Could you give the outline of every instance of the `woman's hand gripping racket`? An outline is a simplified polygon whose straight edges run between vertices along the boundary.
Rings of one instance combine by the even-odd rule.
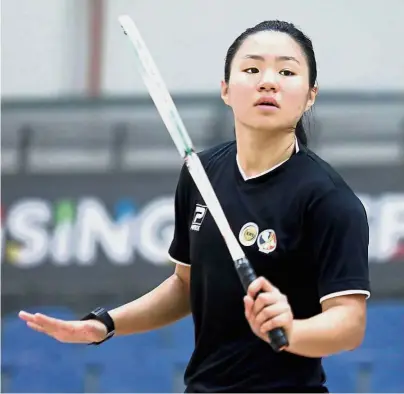
[[[206,204],[224,239],[234,263],[236,269],[245,291],[257,277],[251,265],[231,229],[199,158],[194,149],[191,140],[174,103],[144,41],[133,20],[127,14],[118,18],[123,30],[133,45],[135,51],[138,69],[153,101],[178,150],[186,165],[190,174]],[[277,353],[289,344],[284,330],[280,327],[268,332],[271,346]]]

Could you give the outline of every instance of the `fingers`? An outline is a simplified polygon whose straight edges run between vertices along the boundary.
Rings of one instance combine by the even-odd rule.
[[[48,333],[40,326],[34,323],[29,321],[28,323],[27,321],[27,326],[36,331],[42,333],[46,333],[44,334]]]
[[[57,319],[38,313],[36,313],[35,316],[35,323],[36,323],[46,329],[52,330],[60,328],[63,328],[63,324],[66,323],[61,320]]]
[[[282,294],[273,292],[271,293],[260,293],[257,297],[254,303],[253,311],[255,315],[257,315],[265,308],[276,303],[280,300]]]
[[[288,311],[277,316],[272,319],[267,321],[259,327],[262,334],[266,333],[270,331],[275,328],[282,327],[286,326],[289,322],[290,321],[290,317]]]
[[[19,313],[19,317],[23,320],[27,322],[35,322],[35,315],[32,314],[24,311],[20,311]]]
[[[259,278],[251,284],[248,290],[248,294],[244,297],[245,311],[246,318],[251,327],[252,331],[259,337],[265,341],[269,341],[267,333],[275,328],[283,327],[286,331],[290,330],[293,320],[293,314],[289,303],[286,296],[284,295],[268,281],[263,278]],[[265,292],[264,289],[272,289]]]
[[[255,318],[255,324],[259,325],[260,326],[268,320],[270,320],[276,318],[276,317],[288,312],[289,308],[287,304],[278,303],[273,305],[268,306],[261,310],[261,312],[256,315]]]
[[[19,316],[22,320],[26,321],[28,326],[39,331],[37,328],[40,327],[42,333],[43,332],[49,334],[57,330],[62,329],[67,327],[67,323],[61,320],[50,317],[39,313],[33,314],[24,311],[20,311]]]
[[[74,343],[92,343],[92,336],[102,337],[102,329],[95,330],[95,327],[90,322],[74,321],[66,321],[54,318],[38,313],[33,314],[22,311],[18,314],[20,318],[25,321],[28,327],[38,332],[48,335],[61,342]],[[98,323],[102,326],[102,323]],[[106,327],[105,329],[105,335],[106,333]]]
[[[277,291],[277,290],[268,280],[263,277],[258,278],[252,282],[248,288],[247,294],[252,298],[255,299],[259,291],[264,292],[270,292]]]
[[[48,325],[57,324],[58,320],[60,323],[60,320],[52,318],[42,314],[38,313],[32,314],[24,311],[20,311],[19,313],[19,317],[23,320],[27,322],[32,322],[38,324],[43,324]]]
[[[254,300],[249,296],[248,295],[244,297],[245,313],[246,319],[248,320],[251,318],[254,304]]]

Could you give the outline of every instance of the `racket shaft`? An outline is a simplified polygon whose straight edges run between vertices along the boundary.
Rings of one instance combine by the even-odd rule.
[[[233,261],[245,258],[245,254],[233,233],[226,217],[214,191],[198,156],[195,152],[186,157],[186,164],[191,175],[214,220],[217,225],[222,236],[223,237]]]
[[[141,76],[158,111],[178,151],[185,161],[187,168],[222,235],[230,253],[243,286],[246,292],[251,282],[256,279],[256,275],[231,229],[226,217],[199,158],[194,151],[192,142],[168,90],[141,35],[132,19],[128,16],[124,15],[119,17],[119,21],[125,33],[133,44],[135,50],[137,65]],[[287,345],[287,339],[283,329],[274,329],[269,334],[271,345],[276,351]]]
[[[169,92],[149,51],[141,35],[132,19],[127,16],[121,16],[119,19],[120,24],[134,46],[138,67],[142,78],[158,111],[164,122],[181,156],[184,158],[189,171],[195,183],[211,213],[223,237],[231,255],[233,261],[244,257],[244,253],[233,233],[205,172],[198,156],[194,151],[192,142]]]
[[[158,111],[180,154],[184,158],[186,153],[192,149],[192,143],[181,118],[170,95],[162,77],[140,33],[132,19],[128,15],[123,15],[118,18],[121,25],[125,33],[133,44],[135,50],[137,65],[141,76]]]

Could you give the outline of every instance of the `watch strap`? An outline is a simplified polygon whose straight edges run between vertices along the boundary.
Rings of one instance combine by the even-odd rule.
[[[94,345],[98,345],[102,343],[111,338],[115,333],[115,326],[114,322],[112,318],[106,309],[101,307],[98,307],[92,311],[81,319],[82,321],[87,320],[94,320],[92,319],[99,321],[105,325],[107,329],[107,334],[105,338],[101,341],[99,342],[94,342],[90,344]]]

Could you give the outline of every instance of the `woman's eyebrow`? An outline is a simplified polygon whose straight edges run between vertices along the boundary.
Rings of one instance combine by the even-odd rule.
[[[293,61],[299,64],[301,63],[294,57],[292,56],[278,56],[274,59],[277,61]],[[265,61],[265,59],[263,56],[259,55],[251,54],[247,54],[242,58],[251,59],[262,61]]]

